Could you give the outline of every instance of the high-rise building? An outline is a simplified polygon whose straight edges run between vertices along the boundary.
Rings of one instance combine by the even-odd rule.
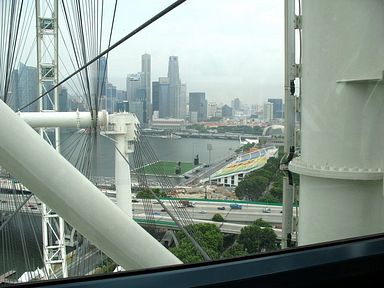
[[[231,103],[233,105],[231,105],[233,109],[234,110],[239,111],[237,110],[241,110],[241,106],[240,99],[238,98],[234,98],[236,99],[233,99]]]
[[[196,112],[197,114],[197,121],[199,122],[207,120],[207,101],[205,98],[205,93],[203,92],[193,92],[189,93],[189,109],[190,117],[192,120],[192,115],[196,114],[191,112]]]
[[[217,107],[217,103],[215,102],[209,102],[207,105],[207,116],[208,118],[215,117],[216,115]]]
[[[18,89],[19,103],[20,107],[24,107],[25,105],[29,106],[22,110],[25,112],[36,112],[38,109],[37,102],[27,105],[37,98],[38,87],[37,68],[25,65],[21,63],[18,70],[19,74]]]
[[[272,122],[273,116],[273,109],[274,111],[273,103],[267,102],[265,102],[263,108],[263,117],[264,121],[269,123]]]
[[[155,81],[153,82],[152,83],[152,115],[154,111],[160,112],[159,111],[159,90],[160,84],[159,86],[159,81]]]
[[[142,86],[145,90],[146,119],[144,119],[144,122],[147,123],[151,117],[152,109],[151,85],[151,55],[149,54],[146,54],[142,55],[142,70],[141,68],[142,76]]]
[[[222,117],[227,118],[231,118],[233,115],[233,109],[227,105],[225,104],[226,105],[222,106]]]
[[[174,118],[178,118],[179,111],[178,111],[180,107],[180,97],[181,83],[179,75],[179,70],[178,57],[176,56],[170,56],[169,59],[168,69],[169,89],[169,117]]]
[[[112,113],[116,111],[116,91],[117,91],[116,86],[110,83],[107,84],[107,89],[106,94],[107,92],[106,99],[107,99],[106,104],[107,105],[106,110],[110,113]]]
[[[107,58],[105,57],[101,57],[98,61],[98,71],[99,69],[98,76],[98,84],[99,86],[98,91],[100,91],[99,94],[101,96],[106,96],[107,94],[108,73]]]
[[[19,74],[17,69],[14,69],[11,73],[11,81],[9,86],[8,89],[6,102],[10,108],[11,107],[14,111],[17,111],[19,107],[20,109],[19,92],[18,93],[19,85]],[[4,99],[0,96],[0,97],[4,102]]]
[[[67,89],[65,87],[61,86],[60,86],[59,90],[59,94],[58,98],[59,102],[59,111],[62,112],[68,112],[69,110],[68,93]]]
[[[273,103],[273,119],[279,119],[283,118],[283,100],[280,98],[268,98],[268,102],[271,103]]]
[[[134,74],[128,74],[126,81],[127,100],[130,101],[136,101],[138,97],[137,98],[138,90],[142,87],[141,82],[141,73],[138,73]]]
[[[162,118],[175,118],[171,116],[170,110],[170,106],[169,85],[169,79],[166,77],[160,77],[159,80],[159,117]]]
[[[187,105],[186,101],[187,97],[187,89],[186,84],[181,84],[180,88],[179,105],[177,116],[177,118],[181,119],[185,119],[187,115],[187,109],[186,111]]]

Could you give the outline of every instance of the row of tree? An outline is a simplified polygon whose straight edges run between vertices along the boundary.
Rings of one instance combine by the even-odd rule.
[[[258,219],[252,224],[241,229],[240,235],[230,238],[225,238],[216,225],[212,224],[193,224],[193,230],[195,234],[195,239],[213,260],[243,256],[262,252],[275,250],[279,248],[277,241],[277,237],[270,224],[269,224],[261,219]],[[203,257],[193,245],[191,241],[181,232],[177,232],[176,236],[179,241],[179,246],[170,249],[170,251],[185,263],[194,263],[204,261]]]
[[[236,196],[240,199],[264,202],[282,202],[283,180],[283,173],[280,169],[280,160],[283,155],[282,150],[279,150],[278,156],[277,158],[273,157],[269,158],[266,164],[261,168],[246,175],[236,188],[235,191]]]
[[[218,132],[219,133],[223,133],[227,132],[232,133],[249,134],[258,135],[262,135],[263,131],[263,128],[259,126],[252,126],[254,127],[244,125],[232,126],[220,126],[212,128],[208,128],[205,126],[201,124],[191,124],[193,125],[189,125],[185,128],[189,129],[193,129],[198,131],[201,133],[207,133],[211,131],[209,130],[214,130]]]

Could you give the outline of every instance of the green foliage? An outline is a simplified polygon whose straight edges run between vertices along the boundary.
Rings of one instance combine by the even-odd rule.
[[[195,239],[202,247],[212,259],[219,259],[223,249],[223,245],[224,239],[222,234],[217,226],[213,224],[194,224]],[[177,238],[179,239],[179,246],[174,248],[170,248],[170,251],[184,263],[194,263],[203,261],[203,258],[191,242],[180,230],[177,234]]]
[[[281,149],[279,149],[279,157],[277,158],[273,157],[269,158],[266,164],[262,168],[248,174],[239,184],[235,191],[236,195],[239,199],[247,199],[255,201],[266,202],[275,202],[277,203],[282,202],[283,180],[283,173],[280,169],[280,160],[282,156]]]
[[[253,224],[252,225],[243,227],[239,236],[238,240],[239,244],[243,245],[248,253],[252,254],[255,253],[274,250],[276,249],[276,241],[277,237],[274,231],[269,227],[261,227],[257,225]]]
[[[236,243],[234,244],[222,254],[221,258],[231,258],[235,257],[246,256],[247,254],[247,252],[245,248],[242,244]]]
[[[223,133],[227,132],[232,133],[249,134],[258,135],[262,135],[263,130],[264,129],[259,126],[254,126],[254,127],[242,125],[237,125],[239,126],[223,126],[215,127],[216,130],[217,128],[218,133]]]
[[[222,117],[212,116],[214,117],[211,117],[206,121],[211,122],[217,122],[223,119]]]
[[[219,222],[224,222],[225,220],[221,214],[217,213],[212,217],[212,221]]]
[[[269,193],[265,194],[261,196],[256,200],[260,202],[273,203],[281,203],[281,200],[280,200],[274,196]]]
[[[254,143],[248,143],[243,145],[234,151],[237,153],[243,152],[244,153],[248,151],[252,148],[254,147]]]
[[[191,124],[193,125],[189,125],[185,128],[190,129],[196,130],[202,133],[207,133],[208,131],[205,127],[204,125],[200,124]]]
[[[266,189],[269,180],[265,177],[255,173],[251,173],[247,175],[246,175],[244,179],[238,185],[235,190],[236,196],[240,199],[246,199],[255,200],[261,196]]]
[[[108,258],[104,259],[101,265],[95,268],[98,270],[96,270],[97,272],[102,274],[109,273],[113,272],[117,265],[112,259]]]
[[[167,196],[166,192],[159,190],[161,189],[155,188],[151,190],[151,189],[142,190],[137,193],[136,198],[141,199],[153,199],[155,198],[153,194],[153,193],[159,198],[163,197],[167,197]]]
[[[260,218],[256,220],[251,224],[254,225],[261,227],[267,227],[272,228],[272,225],[265,221],[261,218]]]

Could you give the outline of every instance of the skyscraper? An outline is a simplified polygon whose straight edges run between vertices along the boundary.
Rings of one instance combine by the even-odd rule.
[[[151,55],[149,54],[146,54],[142,55],[142,70],[141,68],[142,76],[142,86],[145,90],[146,119],[144,119],[144,122],[147,123],[151,117],[152,109],[151,85]]]
[[[269,123],[272,122],[273,116],[274,107],[273,103],[267,102],[265,102],[263,108],[263,117],[264,121]]]
[[[187,102],[186,104],[187,96],[187,89],[186,84],[181,84],[180,91],[179,102],[179,106],[177,116],[177,118],[182,119],[186,119],[187,113]]]
[[[160,85],[159,81],[155,81],[153,82],[152,83],[152,111],[159,111],[159,89]]]
[[[162,118],[175,118],[171,116],[170,110],[171,104],[170,104],[169,85],[169,79],[166,77],[160,77],[159,80],[159,117]]]
[[[126,81],[127,100],[130,101],[136,101],[137,99],[137,92],[141,87],[141,73],[138,73],[134,74],[128,74]]]
[[[205,93],[203,92],[192,92],[190,93],[189,94],[189,107],[190,117],[193,118],[192,115],[196,115],[195,113],[197,113],[197,119],[198,122],[207,120],[207,101],[205,98]]]
[[[179,70],[178,57],[176,56],[170,56],[169,59],[168,69],[169,89],[169,117],[176,118],[180,117],[179,116],[180,102],[180,98],[181,82],[179,76]]]
[[[271,103],[273,103],[273,119],[276,119],[283,118],[283,102],[281,98],[268,98],[268,102]]]
[[[20,108],[28,104],[33,100],[37,98],[38,87],[37,68],[33,67],[20,63],[19,70],[18,94],[19,98],[19,102]],[[22,111],[26,112],[37,112],[37,101],[27,107]]]
[[[107,89],[108,77],[107,58],[105,57],[101,57],[98,61],[98,83],[99,87],[98,90],[100,94],[98,95],[103,96],[107,96]]]

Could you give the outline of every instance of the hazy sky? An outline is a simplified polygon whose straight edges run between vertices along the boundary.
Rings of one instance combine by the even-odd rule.
[[[252,104],[262,104],[263,100],[269,97],[283,97],[283,53],[284,49],[283,20],[283,0],[188,0],[173,11],[111,52],[109,56],[109,81],[121,89],[125,89],[125,78],[127,74],[139,72],[141,68],[141,55],[145,53],[151,54],[152,60],[152,81],[157,80],[159,76],[166,76],[169,56],[174,55],[179,57],[180,76],[183,83],[187,83],[187,92],[204,91],[209,101],[213,101],[230,104],[231,99],[238,98],[245,103]],[[116,41],[173,2],[162,0],[149,0],[133,1],[119,1],[112,43]],[[105,2],[112,5],[112,1]]]
[[[152,82],[163,76],[167,76],[168,62],[169,56],[178,56],[181,81],[187,85],[187,92],[206,92],[207,100],[229,105],[232,99],[239,98],[244,104],[261,104],[268,98],[283,98],[284,21],[283,0],[188,0],[177,8],[109,53],[108,80],[119,89],[126,89],[125,81],[127,74],[140,72],[141,68],[141,55],[145,53],[151,54],[152,66]],[[169,0],[119,0],[111,43],[114,43],[162,10],[174,2]],[[108,34],[112,20],[114,1],[106,0],[104,9],[102,50],[107,48]],[[65,55],[66,48],[63,42],[70,46],[69,37],[64,35],[59,45],[61,78],[67,76],[73,69]],[[63,14],[61,14],[59,27],[65,34],[66,26]],[[33,20],[28,35],[32,43],[35,36]],[[28,63],[35,67],[36,57],[30,56]]]

